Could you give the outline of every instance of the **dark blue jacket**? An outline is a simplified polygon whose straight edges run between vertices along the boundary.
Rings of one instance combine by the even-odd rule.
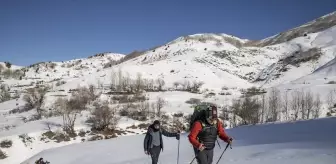
[[[149,126],[144,139],[144,151],[149,151],[152,147],[152,137],[151,132],[155,131],[154,130],[154,125],[151,125]],[[160,146],[163,151],[163,144],[162,135],[166,136],[167,137],[177,137],[178,135],[178,133],[171,133],[162,128],[160,128]]]

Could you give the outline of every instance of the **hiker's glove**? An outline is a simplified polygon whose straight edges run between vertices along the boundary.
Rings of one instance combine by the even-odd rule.
[[[200,144],[198,148],[198,150],[203,151],[205,148],[206,147],[202,144]]]
[[[228,140],[228,143],[231,144],[232,144],[233,138],[231,136]]]
[[[178,132],[176,135],[176,139],[179,140],[180,140],[180,134]]]
[[[147,151],[145,151],[146,156],[147,155],[149,155],[151,154]]]

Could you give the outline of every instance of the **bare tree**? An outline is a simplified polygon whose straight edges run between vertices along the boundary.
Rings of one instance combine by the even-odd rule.
[[[320,94],[317,94],[314,102],[313,111],[313,118],[319,118],[320,112],[320,110],[322,103],[320,99]]]
[[[173,116],[172,127],[170,130],[175,132],[183,130],[185,130],[185,126],[184,128],[183,121],[180,119],[182,118],[174,117]]]
[[[8,90],[9,90],[9,87],[7,85],[3,84],[0,86],[0,103],[6,101],[10,100],[11,98],[11,96]]]
[[[182,85],[183,86],[183,90],[187,91],[191,91],[191,85],[190,81],[187,80],[186,79]]]
[[[288,92],[286,91],[283,97],[283,111],[285,116],[285,120],[289,120],[289,103],[288,96]]]
[[[147,117],[149,116],[150,110],[150,103],[147,101],[144,101],[140,102],[140,103],[138,107],[141,114]]]
[[[152,115],[151,117],[155,117],[156,115],[156,103],[151,103],[150,106],[152,113],[151,111]]]
[[[64,98],[59,98],[55,101],[54,105],[56,109],[57,110],[62,113],[63,125],[63,130],[69,134],[74,134],[74,125],[78,111],[75,110],[70,107],[70,101]]]
[[[278,89],[274,88],[272,88],[269,98],[269,102],[268,100],[269,106],[269,110],[271,111],[269,111],[271,115],[271,117],[269,121],[273,121],[271,122],[277,121],[279,117],[279,113],[278,109],[279,109],[281,103],[281,99],[280,92]]]
[[[26,103],[26,107],[31,108],[36,108],[37,114],[40,119],[42,116],[42,112],[43,112],[42,108],[41,108],[44,103],[45,99],[45,96],[49,88],[47,87],[41,87],[39,88],[31,88],[27,90],[27,94],[25,95],[24,95],[23,99]]]
[[[205,83],[200,81],[198,82],[199,81],[194,81],[191,87],[191,92],[196,92],[194,93],[199,92],[200,88],[200,87]]]
[[[260,106],[258,103],[256,98],[251,98],[250,96],[246,96],[242,99],[244,100],[233,100],[233,104],[232,108],[234,109],[234,113],[242,118],[243,122],[243,124],[247,125],[248,124],[257,124],[259,121],[259,117],[258,113]]]
[[[48,131],[51,131],[51,128],[54,127],[60,127],[61,125],[57,123],[49,121],[44,121],[43,123],[47,128]]]
[[[123,77],[121,85],[122,86],[122,90],[125,91],[131,92],[130,88],[131,82],[132,81],[130,77],[130,75],[127,71],[126,73],[127,74]]]
[[[237,115],[236,113],[238,112],[235,112],[240,110],[241,102],[240,104],[240,99],[236,100],[233,99],[232,102],[231,111],[233,114],[232,119],[230,121],[231,127],[236,127],[237,125]]]
[[[111,81],[110,88],[112,91],[116,91],[118,88],[118,79],[119,81],[118,75],[120,75],[116,73],[118,72],[115,72],[112,68],[111,75]]]
[[[97,99],[101,94],[101,92],[95,89],[93,85],[90,85],[89,88],[85,87],[78,87],[76,90],[72,92],[72,98],[75,99],[76,99],[77,103],[81,104],[84,111],[86,104],[90,103]]]
[[[161,109],[168,103],[162,98],[161,97],[157,97],[156,104],[156,113],[157,117],[161,117],[162,113]]]
[[[144,85],[144,81],[142,77],[142,74],[141,73],[137,73],[137,76],[135,82],[135,88],[137,92],[139,92],[145,88]]]
[[[327,103],[329,108],[333,107],[335,103],[335,94],[334,90],[330,90],[327,96]]]
[[[90,100],[93,101],[95,100],[102,94],[101,91],[97,90],[94,86],[95,85],[89,85],[88,92]]]
[[[95,102],[94,105],[94,109],[91,113],[92,115],[91,119],[93,122],[92,126],[93,126],[94,129],[99,130],[114,130],[116,127],[118,123],[119,119],[119,117],[117,117],[117,113],[115,108],[112,108],[110,107],[108,102],[106,101],[102,102]]]
[[[158,90],[161,91],[162,91],[165,84],[165,81],[162,79],[157,79],[156,81],[158,85]]]
[[[224,120],[229,120],[230,119],[229,116],[230,110],[229,112],[229,107],[227,106],[225,106],[221,108],[221,115],[219,117]]]
[[[305,95],[305,101],[306,115],[306,119],[309,119],[310,117],[310,115],[313,109],[314,105],[314,95],[310,92],[312,91],[307,91]]]
[[[306,105],[305,92],[302,90],[301,89],[300,96],[300,101],[299,101],[300,103],[299,108],[300,106],[301,115],[301,119],[305,119],[307,111]]]
[[[122,91],[124,87],[123,86],[124,82],[124,78],[123,73],[121,69],[122,68],[119,68],[118,73],[117,77],[118,75],[118,82],[117,89],[118,91]]]
[[[145,84],[145,90],[148,91],[153,91],[154,89],[154,80],[152,79],[148,80],[150,79],[145,79],[144,86]]]
[[[293,119],[295,122],[298,118],[299,117],[299,113],[301,105],[301,98],[302,92],[295,90],[297,91],[292,92],[292,100],[290,104],[291,104],[291,107],[293,111]]]
[[[177,89],[180,84],[179,82],[174,82],[173,84],[175,88],[176,91]]]
[[[262,101],[261,99],[261,111],[260,118],[261,116],[260,121],[262,123],[264,123],[265,114],[267,106],[266,107],[267,103],[266,100],[266,96],[267,95],[263,94],[261,96]]]

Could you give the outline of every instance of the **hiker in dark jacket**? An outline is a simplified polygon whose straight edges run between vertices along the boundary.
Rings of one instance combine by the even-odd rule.
[[[152,159],[152,164],[157,164],[161,150],[163,150],[163,144],[162,135],[166,136],[167,137],[176,137],[177,140],[181,139],[180,138],[180,134],[178,133],[172,133],[168,132],[160,126],[160,121],[156,120],[155,120],[153,124],[149,126],[146,134],[144,140],[144,148],[145,154],[150,155]]]
[[[194,123],[191,130],[189,135],[188,136],[190,142],[193,146],[196,157],[198,164],[212,164],[213,158],[213,150],[215,146],[215,143],[217,139],[217,136],[224,141],[230,144],[231,144],[232,140],[232,138],[228,136],[225,132],[221,122],[218,118],[217,111],[217,107],[215,106],[210,106],[210,108],[206,110],[202,114],[202,119],[195,122]]]

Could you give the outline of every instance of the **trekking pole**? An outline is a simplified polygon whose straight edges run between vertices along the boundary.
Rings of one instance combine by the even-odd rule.
[[[189,163],[192,164],[194,160],[195,160],[198,155],[198,154],[192,159],[193,160]]]
[[[193,162],[197,157],[201,151],[199,151],[195,156],[190,163],[190,164],[194,163]]]
[[[180,138],[178,141],[178,151],[177,160],[177,164],[179,163],[179,156],[180,142]]]
[[[216,140],[219,147],[221,150],[221,147],[218,140]]]
[[[231,150],[232,148],[232,147],[230,143],[228,143],[226,147],[219,158],[216,164],[218,164],[223,155],[229,146],[230,146]]]

